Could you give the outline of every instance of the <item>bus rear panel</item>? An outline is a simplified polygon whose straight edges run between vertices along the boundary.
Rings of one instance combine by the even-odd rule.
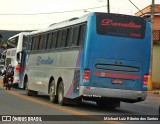
[[[84,46],[84,71],[83,82],[81,86],[80,94],[86,97],[109,98],[119,99],[121,101],[132,102],[136,102],[145,100],[147,95],[147,79],[149,74],[150,54],[150,43],[151,39],[150,34],[150,25],[148,21],[143,18],[125,15],[115,14],[99,13],[95,13],[90,17],[90,21],[88,23],[88,32],[89,30],[88,36]],[[86,78],[85,76],[88,72],[88,77]]]

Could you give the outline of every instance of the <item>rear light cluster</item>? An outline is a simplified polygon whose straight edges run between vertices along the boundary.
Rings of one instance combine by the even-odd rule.
[[[15,72],[20,72],[20,65],[17,65],[15,68]]]
[[[85,69],[84,71],[84,75],[83,78],[87,81],[89,81],[90,77],[90,70],[89,69]]]
[[[148,75],[144,75],[143,85],[147,85],[148,83]]]

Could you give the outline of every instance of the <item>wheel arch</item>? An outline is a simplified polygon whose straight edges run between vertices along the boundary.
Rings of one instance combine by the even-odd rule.
[[[29,75],[25,74],[24,78],[24,82],[26,80],[28,83],[28,76]]]

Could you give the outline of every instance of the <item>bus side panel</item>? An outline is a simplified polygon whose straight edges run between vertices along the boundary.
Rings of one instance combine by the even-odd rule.
[[[27,72],[29,81],[29,89],[31,90],[43,92],[48,94],[48,90],[50,77],[53,77],[55,81],[55,83],[58,83],[58,79],[61,77],[64,83],[64,94],[67,95],[65,96],[70,98],[75,97],[77,97],[78,93],[76,90],[76,92],[72,92],[79,86],[76,84],[75,83],[75,77],[79,71],[79,69],[80,71],[78,62],[79,60],[79,48],[78,50],[68,51],[63,51],[65,52],[58,51],[53,53],[49,53],[33,54],[29,55],[29,61],[28,65],[32,65],[33,66],[28,66]],[[45,63],[45,61],[47,62],[47,60],[51,62],[51,63]]]
[[[66,76],[66,80],[65,83],[67,88],[65,89],[67,89],[65,93],[66,94],[65,97],[69,98],[73,98],[71,99],[78,97],[79,95],[79,91],[80,79],[80,75],[81,65],[80,67],[81,63],[80,65],[81,55],[81,50],[77,50],[79,51],[73,51],[75,52],[71,51],[73,52],[69,54],[71,55],[74,54],[74,57],[72,57],[76,59],[73,61],[73,60],[70,62],[69,62],[73,69],[72,68],[72,73],[69,73],[69,69],[67,73],[64,73],[64,77],[65,76],[72,74],[73,75],[69,76],[71,80],[68,80]]]

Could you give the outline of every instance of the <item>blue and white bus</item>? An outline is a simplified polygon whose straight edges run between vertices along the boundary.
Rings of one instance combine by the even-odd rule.
[[[145,100],[147,95],[147,80],[149,72],[150,58],[150,48],[151,36],[150,23],[144,18],[126,15],[102,13],[91,13],[91,14],[72,20],[63,21],[63,22],[52,25],[46,29],[32,32],[28,35],[29,39],[28,44],[28,58],[27,71],[24,79],[27,86],[27,95],[34,95],[40,92],[48,94],[51,102],[57,102],[63,106],[67,99],[82,100],[80,99],[95,101],[99,106],[115,107],[119,107],[121,101],[133,103]]]
[[[24,71],[24,66],[21,65],[26,65],[21,62],[18,62],[17,59],[17,53],[21,53],[21,56],[20,57],[24,58],[26,56],[23,51],[23,49],[25,45],[23,42],[25,38],[25,36],[29,33],[27,32],[22,32],[20,33],[19,33],[11,37],[7,40],[7,44],[12,48],[8,49],[7,48],[6,57],[6,65],[5,63],[6,67],[9,63],[10,64],[15,67],[14,72],[14,79],[13,84],[18,86],[19,88],[23,88],[25,87],[23,83]]]

